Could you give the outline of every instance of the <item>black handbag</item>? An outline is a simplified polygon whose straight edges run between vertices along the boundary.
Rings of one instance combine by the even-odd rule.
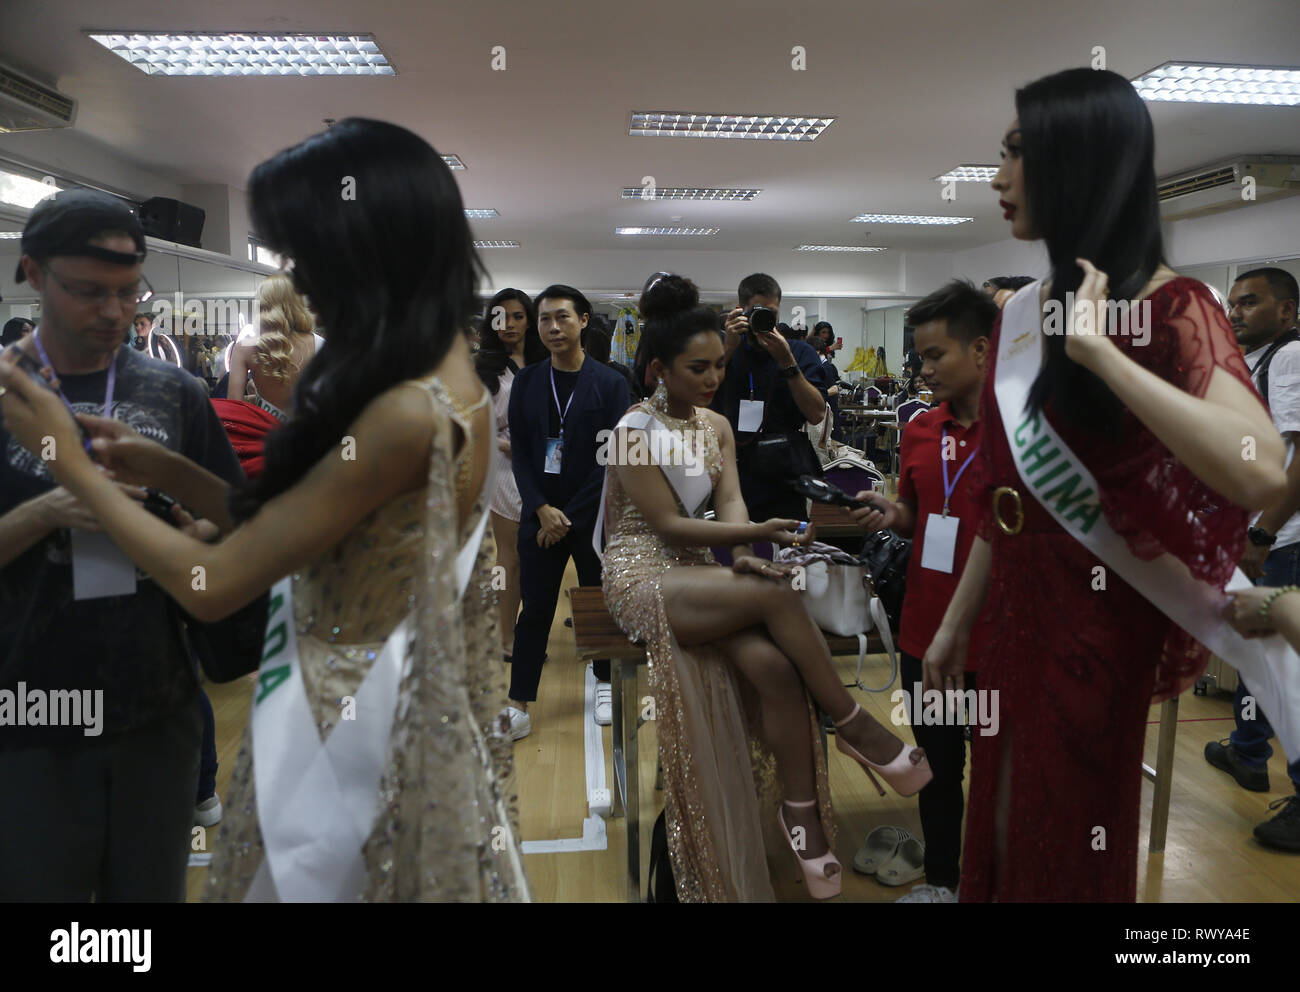
[[[770,482],[788,485],[797,481],[800,476],[807,475],[822,479],[824,472],[811,441],[803,431],[790,431],[759,436],[752,445],[750,457],[754,477]]]
[[[263,655],[269,607],[269,590],[231,615],[219,621],[208,623],[197,621],[171,600],[169,604],[174,611],[181,634],[209,681],[216,683],[230,682],[259,669]]]
[[[866,570],[875,595],[879,598],[889,620],[892,633],[898,633],[904,597],[907,571],[912,549],[912,541],[900,537],[887,529],[870,535],[865,538],[860,556],[861,561]]]

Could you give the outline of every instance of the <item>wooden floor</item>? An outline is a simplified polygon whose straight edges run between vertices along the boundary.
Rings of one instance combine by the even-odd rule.
[[[1300,891],[1300,856],[1262,848],[1251,836],[1254,826],[1268,818],[1267,803],[1289,793],[1291,787],[1280,752],[1269,762],[1271,793],[1248,793],[1203,760],[1204,743],[1226,737],[1233,727],[1231,697],[1223,693],[1200,697],[1187,693],[1181,699],[1168,835],[1164,854],[1149,855],[1146,843],[1153,786],[1144,781],[1138,888],[1139,902],[1296,902]],[[575,661],[572,631],[562,624],[569,608],[563,595],[552,631],[538,702],[532,706],[533,733],[515,745],[524,840],[578,838],[586,813],[583,740],[583,668]],[[837,854],[846,867],[842,902],[886,902],[904,895],[911,887],[891,888],[853,872],[849,866],[866,833],[882,824],[899,825],[921,835],[916,799],[880,798],[856,764],[833,749],[828,759],[839,834]],[[542,902],[623,902],[625,821],[616,817],[607,821],[609,846],[605,851],[527,855],[524,860],[535,900]],[[219,759],[218,792],[224,799],[250,706],[253,676],[232,683],[206,687],[215,710]],[[643,893],[651,826],[663,802],[655,791],[656,747],[653,722],[640,730],[641,830]],[[806,900],[793,858],[777,862],[778,899]],[[852,690],[856,698],[880,721],[889,723],[889,693],[867,694]],[[888,658],[868,657],[863,679],[867,685],[881,685],[890,675]],[[1151,709],[1145,760],[1154,764],[1159,707]],[[188,897],[197,901],[208,869],[189,869]],[[846,682],[852,677],[856,657],[836,659]],[[610,730],[604,727],[607,780],[612,782]],[[571,568],[564,588],[577,583]]]

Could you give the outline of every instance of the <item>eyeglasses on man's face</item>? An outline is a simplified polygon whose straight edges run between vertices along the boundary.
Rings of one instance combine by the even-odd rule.
[[[62,278],[47,266],[42,270],[53,280],[73,299],[85,305],[101,307],[114,297],[122,306],[134,306],[148,301],[154,294],[152,287],[143,275],[134,285],[120,290],[112,290],[92,284],[81,283],[71,284]]]

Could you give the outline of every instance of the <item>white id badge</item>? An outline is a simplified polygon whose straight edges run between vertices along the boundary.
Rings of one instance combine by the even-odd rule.
[[[546,444],[546,450],[544,470],[546,474],[560,474],[562,461],[562,446],[559,438],[548,438]]]
[[[921,567],[951,574],[953,570],[956,543],[960,518],[952,516],[945,517],[940,514],[928,514],[925,529]]]
[[[75,530],[71,530],[71,545],[74,591],[74,600],[81,600],[136,593],[136,566],[117,546],[106,533]]]
[[[738,432],[757,432],[762,424],[765,405],[763,401],[745,400],[740,400]]]

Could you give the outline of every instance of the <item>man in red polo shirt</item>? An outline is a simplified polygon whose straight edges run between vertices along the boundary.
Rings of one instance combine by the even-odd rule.
[[[912,307],[907,314],[921,362],[920,374],[939,405],[913,419],[902,432],[897,503],[876,492],[858,493],[872,505],[854,511],[853,516],[866,530],[890,529],[913,540],[899,634],[902,682],[908,714],[924,709],[913,697],[922,694],[922,659],[954,593],[976,533],[979,465],[977,458],[982,436],[978,405],[988,356],[989,338],[999,307],[970,283],[956,279]],[[913,727],[918,746],[924,748],[935,777],[919,794],[920,816],[926,843],[926,885],[917,888],[902,901],[953,902],[959,878],[966,727],[957,723],[934,725],[928,721]],[[975,674],[967,669],[964,688],[975,689]],[[979,636],[978,623],[970,638],[973,648]]]

